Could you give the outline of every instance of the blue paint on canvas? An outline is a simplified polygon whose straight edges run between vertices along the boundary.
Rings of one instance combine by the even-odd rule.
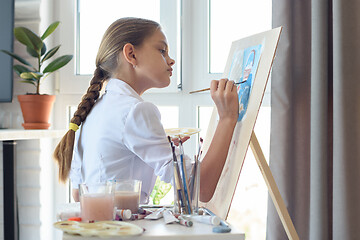
[[[243,50],[237,51],[234,54],[232,63],[230,68],[229,75],[229,79],[234,81],[237,83],[244,81],[244,83],[239,84],[237,89],[239,98],[239,114],[238,121],[240,121],[244,118],[247,108],[254,80],[257,70],[261,54],[262,44],[250,47]]]

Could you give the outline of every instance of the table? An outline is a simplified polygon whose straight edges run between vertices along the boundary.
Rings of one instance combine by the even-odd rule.
[[[0,140],[3,144],[3,189],[4,229],[4,239],[10,239],[19,240],[19,231],[18,212],[17,205],[16,182],[16,140],[25,140],[45,138],[60,138],[65,134],[66,130],[33,130],[11,129],[0,129]]]
[[[213,233],[212,230],[213,226],[211,225],[195,222],[192,227],[186,227],[176,223],[166,225],[163,219],[159,219],[157,220],[143,220],[129,221],[129,223],[132,223],[146,229],[143,234],[139,236],[123,237],[110,237],[105,239],[110,240],[129,239],[134,240],[168,240],[166,239],[173,240],[192,239],[199,240],[210,240],[214,239],[229,240],[245,240],[245,234],[232,227],[232,231],[229,233]],[[89,238],[71,235],[67,234],[63,234],[63,240],[84,240]],[[92,237],[91,240],[102,240],[105,238]]]

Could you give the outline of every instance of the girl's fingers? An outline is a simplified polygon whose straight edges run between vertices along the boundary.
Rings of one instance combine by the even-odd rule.
[[[224,78],[224,79],[217,80],[213,80],[211,81],[210,90],[212,94],[218,91],[221,92],[225,91],[228,81],[229,83],[228,79]],[[232,83],[231,85],[233,85]]]
[[[172,143],[173,141],[174,145],[178,146],[179,144],[179,138],[172,138]]]
[[[184,136],[186,137],[182,137],[181,140],[183,143],[189,139],[191,137],[189,136]]]
[[[172,138],[172,142],[173,142],[175,146],[179,146],[180,140],[180,138],[183,143],[189,139],[191,137],[189,136],[184,136],[186,137],[177,138],[179,137]]]
[[[230,92],[234,89],[235,85],[234,87],[234,81],[227,81],[225,90]]]
[[[218,87],[218,91],[224,91],[228,81],[228,79],[220,79],[219,82]]]
[[[217,90],[219,81],[215,80],[213,80],[211,81],[210,90],[211,94],[212,94]]]

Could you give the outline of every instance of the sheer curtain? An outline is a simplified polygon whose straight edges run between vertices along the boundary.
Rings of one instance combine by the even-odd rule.
[[[273,0],[273,27],[284,26],[272,73],[272,103],[270,166],[281,193],[299,236],[302,240],[360,239],[360,70],[360,0],[304,0],[300,1],[286,0]],[[288,239],[272,202],[269,197],[267,232],[267,240]]]

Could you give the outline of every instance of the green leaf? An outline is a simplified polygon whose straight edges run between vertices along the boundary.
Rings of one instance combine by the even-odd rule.
[[[28,83],[33,85],[36,86],[35,82],[33,81],[35,80],[24,80],[20,82],[24,83]]]
[[[37,36],[37,35],[27,28],[23,27],[18,27],[14,28],[14,34],[16,39],[23,44],[30,48],[31,48],[36,51],[40,51],[43,45],[43,42],[40,37]]]
[[[26,72],[30,72],[31,70],[24,66],[20,65],[15,65],[14,64],[13,69],[19,77],[21,73]]]
[[[17,55],[18,54],[11,53],[5,50],[0,50],[1,51],[9,55],[20,62],[31,67],[32,67],[32,65],[24,59]]]
[[[155,205],[159,205],[160,204],[160,200],[165,197],[166,194],[171,190],[172,186],[171,184],[161,181],[159,177],[158,177],[155,184],[152,192],[150,196],[153,200],[153,204]]]
[[[43,76],[43,74],[36,72],[24,72],[20,74],[20,77],[26,80],[34,79],[34,77],[37,81],[38,80]]]
[[[41,56],[43,56],[46,52],[47,48],[45,43],[43,43],[43,45],[41,49]]]
[[[29,54],[33,57],[38,58],[39,56],[38,52],[31,48],[27,46],[26,49]]]
[[[39,58],[40,57],[38,52],[29,47],[26,47],[27,52],[32,56],[36,58]],[[43,45],[41,49],[41,53],[40,54],[41,56],[44,55],[47,49],[45,43],[43,43]]]
[[[55,47],[48,51],[42,59],[41,62],[43,62],[52,57],[59,49],[61,45],[59,45]]]
[[[24,72],[20,74],[20,76],[22,79],[29,80],[35,78],[32,76],[33,75],[29,73],[31,72]]]
[[[53,23],[49,26],[41,37],[42,41],[43,40],[51,34],[57,27],[60,23],[61,22],[57,21]]]
[[[70,62],[73,57],[72,55],[65,55],[57,58],[52,62],[44,69],[43,73],[52,72],[53,72],[59,69],[64,66],[69,62]]]

